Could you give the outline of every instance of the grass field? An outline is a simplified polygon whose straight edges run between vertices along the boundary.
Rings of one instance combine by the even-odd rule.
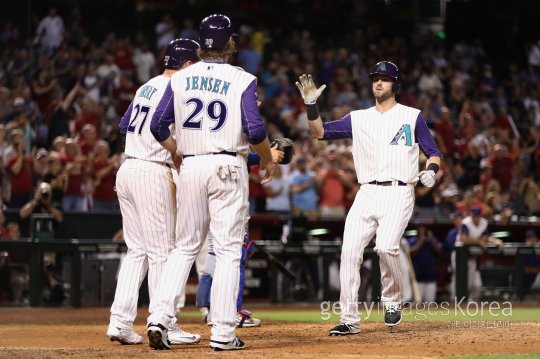
[[[509,321],[513,322],[526,321],[540,321],[540,308],[513,308],[502,311],[502,305],[500,310],[493,309],[491,310],[485,306],[483,310],[469,307],[469,309],[462,307],[462,310],[451,308],[447,310],[441,308],[428,310],[404,308],[403,312],[403,321],[410,321],[442,322],[451,321]],[[262,309],[257,311],[256,307],[253,311],[253,316],[265,320],[292,322],[317,323],[334,323],[339,321],[339,315],[328,311],[323,312],[316,309],[281,310],[277,309],[269,310]],[[369,311],[360,309],[361,320],[368,322],[383,322],[384,312],[381,308],[374,307]],[[199,312],[195,309],[189,309],[183,312],[181,316],[192,317],[199,317]]]

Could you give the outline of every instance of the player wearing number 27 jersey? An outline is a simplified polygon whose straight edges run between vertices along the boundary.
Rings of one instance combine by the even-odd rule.
[[[165,72],[149,81],[140,87],[119,125],[121,134],[126,136],[126,159],[118,171],[116,185],[123,221],[123,232],[128,251],[120,269],[114,301],[111,308],[110,322],[107,334],[112,341],[118,341],[124,344],[142,344],[142,337],[133,331],[133,322],[136,316],[139,288],[148,270],[148,284],[151,303],[159,279],[169,253],[174,248],[176,216],[175,186],[173,182],[171,169],[173,161],[170,153],[159,144],[149,130],[151,118],[160,101],[173,73],[199,60],[196,51],[200,46],[192,40],[178,39],[170,43],[166,48],[164,62]],[[200,336],[180,331],[173,321],[170,326],[170,339],[173,344],[187,344],[199,341]]]

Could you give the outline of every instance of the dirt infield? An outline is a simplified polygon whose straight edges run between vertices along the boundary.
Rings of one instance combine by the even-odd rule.
[[[108,321],[108,308],[58,309],[24,309],[2,308],[0,312],[0,358],[54,358],[61,357],[84,358],[170,358],[174,357],[197,358],[224,356],[230,357],[235,356],[254,358],[301,358],[329,356],[333,359],[354,357],[371,358],[406,358],[445,357],[455,355],[486,354],[513,354],[540,353],[540,343],[537,339],[540,331],[540,323],[516,322],[505,328],[450,328],[448,323],[403,322],[394,333],[389,333],[382,323],[363,323],[361,335],[343,337],[327,337],[329,324],[288,323],[265,321],[260,328],[238,329],[237,334],[246,342],[247,350],[230,353],[212,353],[209,348],[210,328],[194,319],[182,320],[182,328],[189,331],[201,333],[203,338],[200,344],[188,346],[174,346],[172,351],[153,351],[148,347],[146,339],[144,345],[124,346],[109,341],[105,335]],[[147,310],[140,309],[135,328],[138,333],[144,334],[144,320]]]

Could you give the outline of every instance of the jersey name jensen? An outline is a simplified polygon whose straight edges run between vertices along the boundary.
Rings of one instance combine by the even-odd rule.
[[[218,93],[222,95],[227,95],[227,92],[231,84],[230,82],[219,79],[215,79],[211,77],[195,76],[186,77],[186,91],[191,90],[200,90],[209,91],[214,93]]]
[[[143,97],[149,100],[150,100],[152,96],[157,90],[158,89],[150,85],[145,85],[141,90],[139,94],[139,97]]]

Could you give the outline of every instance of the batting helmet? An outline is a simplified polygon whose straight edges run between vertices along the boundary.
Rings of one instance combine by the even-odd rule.
[[[382,75],[387,76],[393,79],[392,91],[397,94],[399,93],[401,82],[401,76],[398,67],[393,63],[389,61],[381,61],[376,63],[373,68],[370,74],[369,73],[369,78],[373,80],[376,75]]]
[[[199,60],[197,53],[200,46],[197,42],[189,39],[180,38],[171,41],[165,49],[163,62],[165,69],[178,69],[187,61],[198,62]]]
[[[286,164],[290,163],[294,154],[294,143],[291,139],[287,138],[277,138],[279,139],[274,139],[271,143],[272,148],[277,145],[277,149],[280,151],[284,152],[284,154],[283,158],[280,163],[281,164]]]
[[[230,20],[226,15],[218,14],[213,14],[203,19],[200,25],[200,41],[202,49],[218,50],[224,48],[228,42],[231,36],[237,36],[232,29],[232,24]]]

